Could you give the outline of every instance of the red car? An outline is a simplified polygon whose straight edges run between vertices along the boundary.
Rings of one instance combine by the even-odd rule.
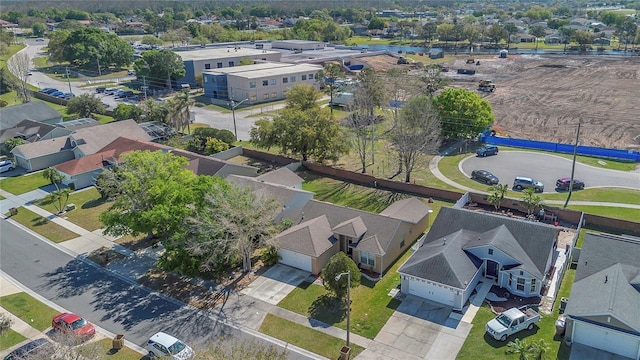
[[[84,337],[91,337],[95,335],[95,327],[83,318],[75,314],[69,313],[62,313],[55,316],[52,321],[52,327],[58,331],[67,332],[72,332],[79,336]]]

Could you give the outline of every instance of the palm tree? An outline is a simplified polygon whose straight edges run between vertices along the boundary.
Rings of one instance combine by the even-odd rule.
[[[59,182],[61,182],[65,177],[54,168],[53,167],[49,167],[42,172],[42,176],[46,179],[48,179],[52,185],[56,185],[55,186],[58,191],[60,190],[59,186]]]
[[[193,105],[195,101],[191,96],[189,90],[184,90],[173,99],[171,103],[171,112],[173,120],[174,126],[177,130],[183,132],[186,127],[188,133],[190,133],[190,129],[191,115],[189,107]]]
[[[68,187],[63,189],[54,191],[45,197],[45,200],[51,202],[56,209],[58,214],[62,213],[67,204],[69,198],[72,191]]]
[[[521,199],[527,208],[528,212],[528,216],[532,214],[534,209],[537,207],[541,206],[543,203],[543,199],[539,196],[535,194],[535,189],[533,188],[527,188],[524,192],[523,191],[524,195]]]
[[[507,354],[519,354],[519,360],[527,360],[531,357],[528,355],[533,353],[532,346],[525,341],[521,341],[520,339],[516,339],[508,343],[508,349],[504,352]]]
[[[488,197],[490,198],[495,195],[495,202],[493,202],[489,199],[488,199],[490,203],[492,203],[496,208],[496,210],[499,210],[501,206],[501,202],[502,202],[509,188],[510,187],[506,184],[497,184],[490,187],[489,188],[490,191],[494,192],[493,194]]]

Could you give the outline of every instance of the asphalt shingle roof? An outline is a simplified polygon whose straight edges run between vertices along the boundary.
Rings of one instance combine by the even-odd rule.
[[[6,129],[0,130],[0,142],[4,142],[8,139],[19,137],[29,142],[34,142],[42,138],[56,128],[56,126],[40,122],[29,120],[22,120],[14,127]]]
[[[400,200],[395,202],[382,211],[380,214],[394,218],[404,220],[413,224],[417,223],[424,218],[431,208],[420,200],[414,197]]]
[[[304,180],[286,167],[283,167],[276,170],[270,171],[257,177],[258,180],[271,183],[292,187],[302,184]]]
[[[14,127],[23,120],[31,120],[41,122],[56,119],[62,120],[62,115],[43,101],[35,101],[33,102],[0,108],[0,130],[8,129]]]
[[[326,216],[322,215],[294,226],[277,235],[275,239],[279,244],[280,248],[289,250],[306,255],[314,257],[318,257],[326,251],[337,241],[334,236]]]
[[[360,216],[357,217],[343,221],[343,222],[337,225],[332,229],[334,233],[350,237],[355,239],[359,239],[367,230],[367,228]]]
[[[477,259],[464,250],[478,246],[491,245],[508,254],[521,263],[522,269],[540,276],[544,273],[550,250],[557,238],[558,229],[549,225],[480,212],[455,208],[442,208],[421,246],[398,271],[402,273],[460,288],[464,288],[478,269]]]

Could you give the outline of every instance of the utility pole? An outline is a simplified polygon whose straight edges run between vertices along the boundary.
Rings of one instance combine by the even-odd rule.
[[[146,76],[143,76],[143,84],[142,89],[144,92],[144,100],[148,99],[147,98],[147,89],[148,87],[146,85]]]
[[[580,130],[581,124],[579,121],[578,125],[575,144],[574,147],[573,158],[571,176],[569,187],[569,192],[563,208],[567,208],[569,202],[572,194],[574,179],[577,150],[579,142]]]
[[[66,67],[66,75],[68,80],[69,92],[72,93],[72,90],[70,82],[70,75],[68,67]]]

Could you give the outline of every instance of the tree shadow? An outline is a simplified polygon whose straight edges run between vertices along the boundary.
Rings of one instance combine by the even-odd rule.
[[[99,198],[100,199],[96,199],[90,200],[84,203],[81,207],[83,209],[88,209],[96,207],[105,204],[107,201],[105,199]]]
[[[322,322],[326,324],[331,325],[341,322],[346,316],[346,301],[342,301],[329,294],[325,294],[315,299],[309,308],[309,317]]]

